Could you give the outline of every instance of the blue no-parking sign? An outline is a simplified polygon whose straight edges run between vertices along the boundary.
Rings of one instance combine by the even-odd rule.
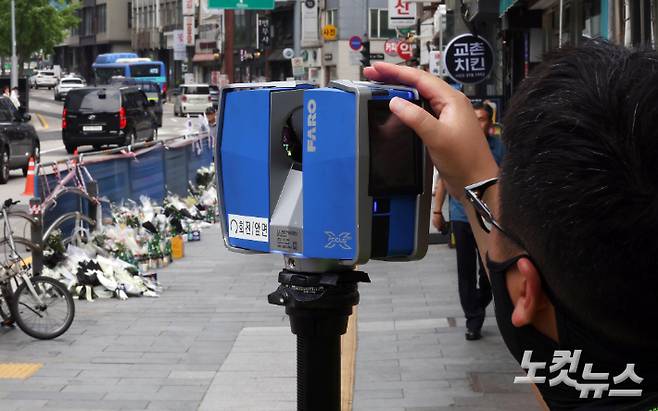
[[[358,36],[352,36],[349,40],[349,44],[352,49],[356,51],[360,50],[362,46],[362,39]]]

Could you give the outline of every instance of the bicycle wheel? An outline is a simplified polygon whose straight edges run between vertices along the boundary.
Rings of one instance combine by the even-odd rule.
[[[55,230],[60,229],[62,225],[70,220],[72,220],[74,224],[70,234],[68,237],[63,238],[63,244],[65,248],[70,244],[77,246],[85,245],[91,237],[91,234],[96,224],[94,220],[79,212],[70,212],[63,215],[53,222],[49,228],[44,233],[43,240],[46,244],[50,236]]]
[[[74,302],[70,293],[62,283],[49,277],[37,276],[30,279],[36,293],[41,300],[41,304],[28,286],[27,282],[21,283],[11,300],[11,310],[17,324],[26,334],[39,339],[53,339],[64,333],[70,326],[73,320],[75,311]]]

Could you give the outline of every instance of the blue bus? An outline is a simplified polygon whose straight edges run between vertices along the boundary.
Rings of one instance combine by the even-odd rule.
[[[109,84],[112,78],[121,77],[133,79],[143,82],[153,82],[158,84],[163,94],[167,92],[166,75],[166,71],[164,63],[160,61],[153,61],[148,58],[140,58],[134,53],[109,53],[98,55],[92,66],[94,74],[96,85]]]

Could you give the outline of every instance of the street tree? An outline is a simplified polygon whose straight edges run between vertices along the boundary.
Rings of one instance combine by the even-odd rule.
[[[76,11],[79,5],[78,1],[60,0],[15,0],[16,30],[16,48],[18,57],[19,67],[22,73],[23,62],[30,59],[34,53],[41,52],[48,54],[52,52],[55,46],[63,41],[68,30],[78,26],[79,22]],[[0,56],[11,56],[11,0],[0,0]]]

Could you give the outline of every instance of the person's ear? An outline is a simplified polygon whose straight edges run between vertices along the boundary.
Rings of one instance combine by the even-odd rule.
[[[510,294],[517,297],[514,302],[514,310],[512,314],[512,322],[514,326],[519,327],[526,325],[533,324],[534,320],[538,317],[539,313],[544,310],[549,303],[542,289],[540,274],[534,264],[528,258],[522,258],[517,261],[514,271],[516,278],[512,285],[516,289],[510,290]]]

